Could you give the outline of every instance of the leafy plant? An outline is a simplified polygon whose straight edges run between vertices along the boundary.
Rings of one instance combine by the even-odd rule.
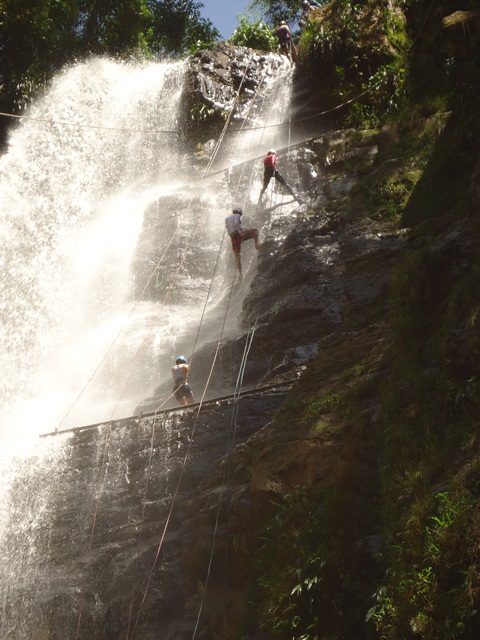
[[[0,105],[2,111],[16,110],[60,68],[70,62],[92,54],[128,57],[133,56],[177,56],[186,54],[191,48],[199,48],[204,43],[210,45],[219,38],[219,32],[210,21],[202,17],[200,10],[202,5],[196,0],[184,0],[181,4],[171,0],[124,0],[120,3],[115,0],[86,0],[80,3],[75,0],[36,0],[32,3],[21,0],[10,0],[0,6],[1,47],[0,52],[0,75],[2,82]]]
[[[381,638],[398,639],[417,635],[427,640],[433,640],[439,637],[460,638],[477,612],[474,598],[464,599],[465,589],[478,595],[479,583],[477,576],[471,580],[478,565],[478,556],[475,540],[478,529],[477,501],[463,487],[457,487],[451,492],[441,492],[436,495],[436,512],[425,513],[426,523],[422,533],[423,543],[417,551],[408,543],[392,549],[395,555],[393,563],[395,567],[387,570],[385,583],[372,594],[376,604],[366,613],[366,619],[373,622]],[[407,522],[404,538],[409,535]],[[416,522],[414,535],[418,537]]]
[[[257,582],[254,606],[259,616],[262,628],[268,632],[269,637],[290,640],[317,640],[337,637],[336,630],[347,627],[344,597],[348,600],[352,581],[347,565],[349,561],[340,551],[343,532],[338,525],[338,519],[345,516],[333,511],[334,497],[327,491],[321,498],[299,486],[277,504],[275,514],[265,525],[260,532],[261,547],[256,554],[255,571]]]
[[[274,51],[276,46],[276,39],[268,25],[260,20],[253,21],[247,16],[239,16],[239,25],[229,39],[232,44],[239,46],[243,46],[266,51]]]

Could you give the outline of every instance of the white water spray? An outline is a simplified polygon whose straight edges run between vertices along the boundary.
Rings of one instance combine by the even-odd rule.
[[[39,637],[48,637],[47,623],[42,622],[42,597],[48,607],[60,593],[64,607],[55,606],[51,614],[57,629],[68,629],[67,638],[77,622],[72,602],[81,596],[84,564],[69,566],[67,573],[57,567],[59,553],[68,558],[87,544],[93,508],[88,500],[79,512],[79,498],[97,492],[97,472],[87,479],[76,467],[73,451],[63,437],[38,440],[37,434],[129,416],[137,402],[149,395],[160,379],[168,379],[171,360],[187,328],[197,326],[223,232],[223,222],[230,199],[248,199],[248,194],[229,193],[221,175],[199,187],[200,169],[192,169],[192,155],[183,150],[179,109],[185,68],[183,64],[123,64],[107,60],[93,60],[59,73],[44,97],[36,102],[28,112],[29,118],[13,128],[7,153],[0,159],[0,220],[1,240],[0,326],[2,479],[0,491],[0,634],[13,640],[25,640],[34,628]],[[268,146],[286,144],[275,128],[247,133],[226,148],[221,167],[262,154]],[[257,124],[284,121],[289,95],[288,72],[276,77],[277,87],[258,114]],[[166,302],[150,303],[141,293],[147,286],[161,292],[188,249],[187,258],[174,294]],[[66,513],[59,524],[50,514],[68,475],[78,494],[61,497]],[[222,268],[230,283],[233,264],[230,246],[225,246]],[[152,221],[164,229],[163,246],[147,232]],[[259,197],[261,171],[256,171],[250,202]],[[176,237],[158,271],[155,263],[175,233]],[[20,443],[16,458],[4,449],[10,443]],[[200,220],[201,224],[195,242],[189,244],[189,235]],[[213,304],[223,292],[223,282],[211,293]],[[145,274],[145,281],[139,281],[137,273]]]
[[[3,431],[28,432],[54,429],[85,385],[102,389],[99,395],[89,393],[73,420],[79,424],[94,418],[109,419],[112,400],[120,391],[113,382],[110,395],[105,397],[105,380],[116,376],[108,365],[92,385],[90,378],[110,346],[112,337],[120,328],[128,310],[122,306],[128,297],[131,286],[130,264],[140,230],[146,205],[178,178],[179,160],[175,150],[176,106],[181,94],[183,65],[124,65],[106,60],[97,60],[68,70],[58,76],[47,94],[29,111],[29,117],[12,133],[8,153],[1,158],[2,293],[0,351],[2,373],[2,405]],[[98,411],[92,406],[96,401],[105,408]]]
[[[191,302],[196,313],[179,311],[173,302],[160,311],[157,306],[133,301],[133,279],[131,264],[148,207],[158,199],[177,192],[175,203],[158,211],[169,234],[172,229],[171,220],[186,230],[196,224],[195,214],[182,201],[181,184],[188,193],[188,185],[198,180],[200,171],[192,171],[191,159],[183,153],[178,107],[183,86],[184,64],[126,64],[99,59],[70,68],[57,76],[46,94],[32,106],[26,118],[11,134],[7,153],[0,160],[0,225],[2,241],[1,324],[0,339],[2,438],[16,438],[130,415],[137,401],[148,394],[165,371],[158,371],[158,353],[171,357],[176,333],[182,329],[186,317],[197,317],[202,290]],[[203,223],[201,243],[213,262],[223,229],[223,216],[214,209],[224,207],[225,194],[218,194],[218,183],[203,190],[211,217]],[[244,134],[233,147],[237,161],[252,148],[251,156],[260,153],[278,131]],[[269,104],[269,123],[281,120],[289,93],[282,86],[280,100]],[[171,271],[179,258],[167,258],[165,269]],[[147,331],[153,331],[153,337],[142,347],[141,342]],[[192,273],[195,261],[193,257],[188,272]],[[141,256],[151,266],[152,258]]]

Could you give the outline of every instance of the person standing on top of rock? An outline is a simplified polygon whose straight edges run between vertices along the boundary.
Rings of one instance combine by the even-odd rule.
[[[303,0],[302,2],[301,17],[299,21],[299,25],[303,28],[305,27],[308,21],[311,12],[318,8],[323,6],[314,0]]]
[[[190,365],[187,363],[187,359],[183,356],[178,356],[175,361],[175,365],[172,369],[172,375],[174,382],[173,392],[177,401],[181,405],[185,405],[194,403],[194,399],[192,391],[187,381],[188,374]]]
[[[285,21],[282,21],[276,31],[276,35],[278,39],[280,48],[280,52],[288,57],[290,53],[291,41],[291,33],[290,29]]]
[[[303,20],[307,20],[311,11],[315,9],[314,8],[310,3],[308,0],[303,0],[302,5],[301,13],[301,17]]]
[[[301,200],[296,196],[291,188],[281,174],[277,171],[276,164],[277,152],[273,149],[268,151],[267,155],[264,159],[264,165],[263,186],[259,197],[258,204],[260,204],[265,191],[267,188],[271,179],[273,178],[285,187],[289,194],[301,204]]]
[[[280,53],[285,56],[297,63],[299,62],[298,55],[295,47],[293,43],[290,29],[285,21],[282,21],[280,25],[277,29],[275,33],[278,39],[280,48]]]
[[[258,239],[258,230],[255,228],[247,229],[243,229],[241,225],[241,217],[243,213],[242,208],[236,204],[232,209],[232,213],[224,219],[227,232],[231,238],[232,247],[236,260],[236,264],[240,279],[243,278],[240,254],[241,246],[242,242],[253,239],[255,243],[255,249],[258,250],[260,246]]]

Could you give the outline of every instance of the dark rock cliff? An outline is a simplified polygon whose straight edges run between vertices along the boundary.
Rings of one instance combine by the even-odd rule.
[[[141,417],[127,428],[132,449],[122,439],[118,442],[130,473],[138,467],[139,477],[128,481],[140,490],[150,445],[156,460],[148,469],[150,497],[141,524],[141,554],[133,553],[138,541],[138,528],[123,542],[118,536],[122,526],[113,522],[106,540],[96,542],[95,576],[106,561],[111,543],[119,547],[107,563],[114,572],[119,557],[138,557],[137,573],[148,586],[137,623],[129,622],[120,587],[106,585],[136,581],[131,569],[124,567],[120,574],[90,588],[106,600],[105,637],[122,637],[120,630],[135,623],[142,638],[189,639],[197,622],[200,637],[242,637],[248,613],[249,539],[269,514],[271,500],[297,486],[324,488],[340,480],[351,457],[351,446],[299,427],[285,431],[274,426],[272,419],[288,397],[296,397],[296,381],[309,375],[308,362],[317,361],[326,365],[323,373],[315,373],[314,386],[330,386],[331,380],[356,363],[378,357],[389,337],[385,303],[392,269],[405,248],[404,231],[370,218],[364,208],[347,207],[345,203],[358,181],[375,171],[388,153],[389,136],[373,132],[354,137],[353,131],[328,130],[298,145],[291,154],[298,177],[295,186],[306,203],[287,216],[276,216],[268,208],[262,212],[262,244],[256,269],[235,295],[243,302],[238,334],[220,344],[204,345],[195,355],[191,371],[192,384],[200,390],[208,380],[213,359],[217,362],[209,383],[207,400],[235,389],[239,364],[253,328],[254,334],[243,377],[243,388],[258,389],[234,400],[218,400],[203,406],[166,417],[171,444],[165,444],[165,425],[152,431],[157,418],[151,415],[171,391],[168,381],[136,409]],[[234,91],[239,87],[244,53],[222,43],[216,50],[200,54],[192,60],[190,110],[203,104],[213,107],[206,115],[209,127],[219,126],[231,108]],[[169,487],[155,485],[155,465],[165,463],[159,451],[165,447],[175,451]],[[249,77],[243,99],[247,101],[267,57],[258,54],[257,76]],[[118,500],[136,501],[126,487],[124,496],[102,505],[101,513],[115,511]],[[149,564],[155,557],[164,522],[167,534],[149,581]],[[86,433],[77,436],[79,442],[108,437]],[[166,497],[159,501],[158,494],[175,496],[171,518]],[[135,611],[141,598],[141,586],[134,587]],[[176,495],[175,480],[182,476],[180,494]],[[305,80],[300,73],[296,78],[302,92]],[[183,453],[189,453],[184,471],[181,467]],[[106,619],[115,620],[115,632]],[[365,410],[374,414],[374,405]]]
[[[393,375],[387,354],[393,342],[390,288],[395,267],[423,239],[402,229],[402,220],[388,212],[383,216],[358,193],[363,185],[378,205],[378,187],[395,180],[411,193],[420,181],[414,166],[399,167],[397,131],[386,126],[379,131],[338,130],[330,121],[317,121],[290,155],[295,168],[295,186],[305,204],[278,218],[267,208],[255,213],[263,236],[257,266],[234,294],[241,313],[237,334],[217,344],[205,344],[195,355],[191,371],[192,383],[202,389],[209,377],[212,360],[219,362],[209,382],[207,403],[180,411],[153,412],[171,391],[167,381],[137,408],[138,416],[129,422],[76,433],[72,441],[72,464],[60,468],[55,483],[67,492],[76,486],[80,530],[96,487],[84,498],[77,477],[92,474],[91,460],[115,469],[116,484],[97,497],[98,518],[90,551],[87,531],[82,531],[76,550],[88,572],[82,593],[64,593],[60,574],[57,589],[46,595],[40,637],[65,638],[52,629],[53,610],[59,602],[84,616],[81,638],[186,640],[193,637],[261,640],[250,579],[262,540],[259,533],[273,511],[272,505],[299,487],[336,502],[331,526],[338,541],[337,566],[325,579],[334,596],[323,637],[367,637],[347,614],[365,583],[368,596],[374,591],[367,570],[384,542],[370,514],[378,497],[376,472],[380,465],[375,444],[384,437],[379,428],[381,382]],[[244,117],[259,78],[246,65],[245,51],[222,44],[215,50],[202,53],[192,60],[187,114],[197,114],[191,126],[192,141],[201,129],[203,142],[224,124],[236,91],[243,89],[240,118]],[[449,283],[461,269],[468,270],[477,250],[474,215],[453,227],[440,215],[436,230],[438,237],[427,256],[428,295],[442,307],[442,283]],[[473,318],[469,324],[455,327],[443,345],[453,368],[464,369],[469,377],[477,375],[471,346],[476,340]],[[69,521],[76,517],[65,496],[54,519],[52,545],[60,573],[70,571]],[[401,414],[407,427],[415,429],[418,390],[400,389]],[[236,397],[214,399],[228,389],[234,392],[245,345],[253,337],[242,381],[248,392]],[[298,71],[294,78],[305,109],[296,115],[311,114],[312,104],[322,104],[321,96],[305,94],[306,77]],[[275,57],[255,53],[258,70],[275,69]],[[404,222],[413,225],[420,209],[413,197]],[[478,178],[478,170],[465,178],[475,197]],[[348,399],[354,396],[356,412],[348,413]],[[426,364],[420,373],[426,377],[432,373]],[[313,403],[311,421],[304,412]],[[432,322],[425,322],[425,341]],[[388,475],[387,463],[380,470]]]

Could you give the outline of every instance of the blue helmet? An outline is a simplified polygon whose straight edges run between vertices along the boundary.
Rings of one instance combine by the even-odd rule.
[[[185,363],[187,363],[187,359],[182,355],[183,356],[178,356],[175,361],[176,364]]]

